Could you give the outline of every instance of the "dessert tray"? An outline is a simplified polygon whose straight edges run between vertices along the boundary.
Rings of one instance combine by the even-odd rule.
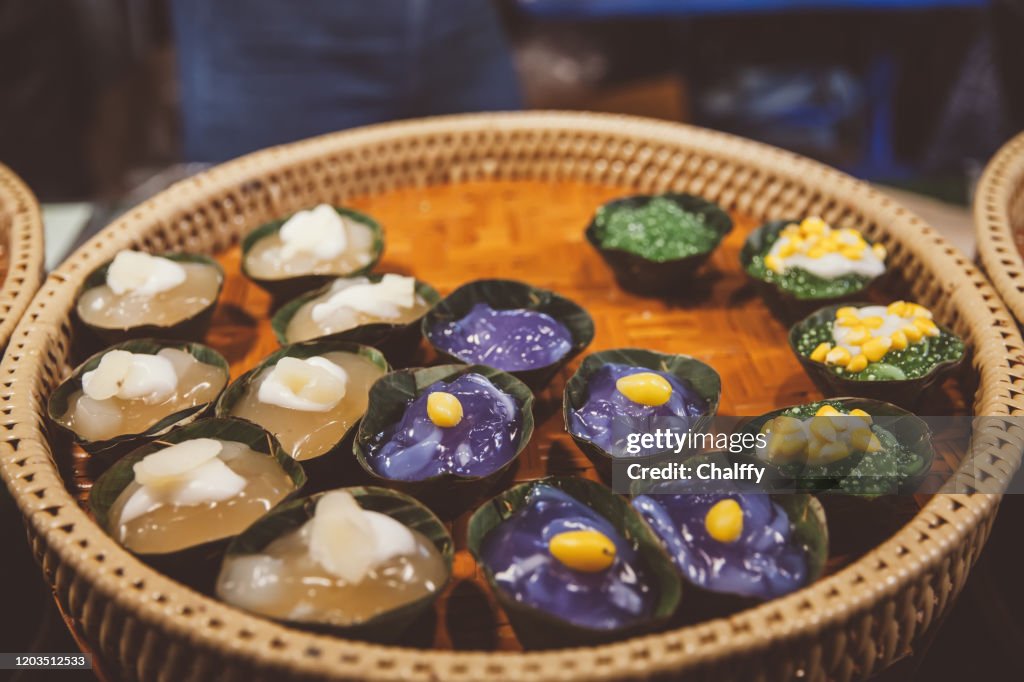
[[[31,300],[42,279],[44,250],[42,217],[35,197],[24,183],[7,167],[0,163],[0,350],[5,348],[15,326]]]
[[[986,167],[977,188],[974,203],[974,213],[979,255],[982,265],[995,287],[1017,320],[1024,320],[1024,259],[1021,252],[1024,247],[1024,134],[1019,134],[1002,147]]]
[[[323,203],[371,216],[383,231],[383,253],[374,270],[414,276],[446,297],[471,280],[517,279],[582,305],[594,322],[577,321],[572,332],[591,343],[551,378],[498,372],[507,391],[533,410],[513,477],[491,491],[518,505],[531,487],[513,485],[555,475],[559,487],[622,513],[622,500],[595,486],[599,473],[564,428],[563,388],[588,354],[620,348],[680,355],[720,379],[720,414],[759,415],[824,397],[789,346],[787,325],[775,317],[741,266],[740,253],[748,234],[767,221],[811,215],[859,231],[885,253],[892,278],[878,302],[906,298],[929,308],[938,324],[963,341],[968,360],[928,392],[918,414],[1007,416],[1024,411],[1024,344],[1006,309],[978,270],[917,217],[855,179],[787,152],[701,129],[626,117],[561,112],[456,116],[367,127],[261,151],[181,182],[115,221],[62,264],[45,283],[18,327],[2,366],[0,456],[3,477],[22,511],[35,553],[72,630],[110,679],[365,679],[378,680],[583,679],[846,680],[866,678],[909,654],[948,610],[982,549],[998,507],[999,495],[962,492],[903,498],[860,546],[834,545],[815,582],[790,594],[723,617],[667,622],[652,631],[581,647],[544,649],[516,635],[509,617],[516,606],[496,599],[475,559],[481,534],[501,521],[505,507],[459,510],[442,528],[430,514],[416,517],[451,567],[451,581],[436,603],[394,644],[292,627],[230,607],[184,577],[177,581],[125,550],[99,527],[87,501],[96,476],[92,459],[46,420],[47,400],[94,350],[73,317],[86,278],[124,249],[207,254],[224,273],[219,303],[193,357],[225,358],[234,381],[280,349],[270,294],[242,273],[241,241],[256,228]],[[693,278],[655,297],[624,290],[586,231],[599,205],[627,196],[666,192],[695,194],[724,208],[734,224]],[[981,455],[962,462],[954,451],[938,448],[928,474],[961,490],[1001,490],[1020,464],[1021,434],[1009,431]],[[410,499],[378,488],[359,488],[352,494],[388,510]],[[663,576],[666,614],[679,598],[677,580]],[[422,377],[405,374],[390,380],[395,390],[412,392]],[[439,364],[424,341],[417,364]],[[434,310],[442,318],[457,306],[453,296]],[[381,353],[363,348],[365,362],[383,364]],[[312,509],[297,507],[281,517],[305,519]],[[459,368],[438,368],[428,376],[459,376]],[[220,417],[239,396],[218,403]],[[251,437],[253,448],[278,450]]]

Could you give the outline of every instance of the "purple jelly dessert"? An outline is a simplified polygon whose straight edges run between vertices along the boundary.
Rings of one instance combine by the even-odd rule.
[[[493,575],[494,583],[512,599],[574,625],[599,630],[613,630],[643,622],[653,617],[658,596],[655,580],[632,543],[626,540],[607,519],[566,493],[552,486],[540,484],[531,489],[523,506],[484,537],[481,549],[483,562]]]
[[[496,310],[486,303],[476,303],[462,319],[440,322],[429,330],[428,338],[436,347],[468,363],[478,363],[506,371],[524,371],[548,366],[557,362],[569,353],[573,344],[572,335],[566,326],[545,313],[527,309],[510,309]]]
[[[669,373],[626,364],[609,363],[594,371],[587,381],[587,400],[581,407],[571,412],[569,430],[575,437],[587,440],[614,457],[646,456],[656,454],[662,450],[654,448],[643,448],[641,443],[628,443],[629,435],[653,433],[664,428],[683,435],[694,426],[697,419],[708,414],[708,404],[692,386]]]
[[[794,537],[794,528],[784,509],[767,494],[741,493],[695,493],[640,495],[631,503],[659,537],[677,567],[689,582],[710,591],[766,600],[786,594],[803,587],[809,580],[808,548]]]
[[[485,377],[476,373],[467,373],[449,382],[438,381],[409,402],[400,420],[388,427],[369,444],[366,460],[373,471],[385,478],[404,481],[420,481],[444,474],[470,478],[485,477],[499,470],[517,455],[517,439],[523,426],[522,411],[515,399],[498,388]]]

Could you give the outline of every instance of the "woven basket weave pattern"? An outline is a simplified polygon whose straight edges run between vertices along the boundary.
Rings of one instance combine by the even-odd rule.
[[[978,185],[974,205],[974,212],[979,254],[982,264],[996,288],[1018,321],[1024,321],[1024,259],[1021,254],[1024,247],[1024,132],[1005,145],[987,166]]]
[[[730,618],[589,650],[536,653],[455,653],[389,648],[309,635],[245,615],[189,591],[140,564],[103,534],[72,501],[54,466],[41,415],[45,397],[67,370],[71,329],[68,321],[77,289],[88,272],[127,246],[215,253],[260,223],[320,201],[342,203],[348,198],[411,186],[491,179],[559,179],[616,185],[635,192],[670,190],[697,193],[761,220],[816,213],[833,222],[856,227],[889,248],[892,266],[902,272],[912,295],[968,341],[980,379],[974,413],[1001,416],[1024,411],[1022,341],[1004,306],[977,270],[916,217],[854,179],[791,154],[716,133],[622,117],[556,114],[521,114],[457,117],[380,126],[337,134],[254,154],[185,181],[128,213],[83,247],[48,279],[18,329],[2,366],[0,452],[3,476],[26,516],[33,546],[66,612],[74,616],[78,633],[101,655],[110,677],[177,680],[277,680],[284,676],[422,680],[678,678],[684,671],[697,680],[788,680],[801,673],[809,680],[860,680],[907,653],[912,643],[943,613],[961,588],[986,539],[998,504],[995,495],[936,495],[902,531],[854,564],[800,592]],[[1023,439],[996,443],[996,455],[958,472],[960,479],[1005,482],[1018,466]]]
[[[43,228],[38,204],[30,189],[7,167],[0,163],[0,238],[6,251],[7,271],[0,284],[0,352],[5,347],[18,321],[28,306],[42,279],[43,259]]]

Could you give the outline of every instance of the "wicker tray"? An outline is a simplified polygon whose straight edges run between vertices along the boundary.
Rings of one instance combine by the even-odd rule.
[[[1024,321],[1024,215],[1024,133],[1021,133],[1006,144],[987,165],[977,188],[974,203],[974,211],[979,257],[986,272],[1018,322]]]
[[[389,231],[384,268],[411,271],[445,291],[476,276],[516,276],[576,297],[594,313],[599,332],[591,351],[623,344],[690,352],[718,367],[725,387],[723,413],[751,414],[818,395],[782,343],[785,331],[750,292],[735,260],[743,236],[758,220],[811,213],[860,228],[887,247],[912,296],[929,306],[972,347],[974,374],[944,386],[940,409],[998,416],[1024,410],[1022,340],[1001,303],[979,272],[920,220],[855,180],[797,156],[716,133],[623,117],[534,113],[454,117],[365,128],[256,153],[179,184],[128,213],[79,250],[47,282],[14,337],[18,346],[0,366],[6,430],[0,432],[0,462],[4,479],[24,512],[33,546],[66,614],[111,677],[181,680],[338,677],[381,680],[610,679],[650,677],[726,680],[853,679],[865,677],[905,655],[957,595],[988,534],[999,501],[997,495],[936,495],[878,548],[831,565],[831,575],[805,590],[733,617],[592,649],[523,654],[503,624],[473,590],[476,569],[464,551],[456,558],[455,575],[465,590],[443,599],[437,637],[423,648],[378,646],[315,636],[251,617],[184,588],[139,563],[101,532],[76,503],[89,483],[73,453],[48,441],[39,413],[44,398],[67,370],[75,355],[68,318],[77,288],[89,271],[127,245],[217,253],[230,272],[237,272],[238,236],[266,220],[319,201],[345,202],[376,215]],[[600,259],[582,240],[588,213],[603,200],[626,193],[664,189],[698,193],[723,203],[738,218],[739,227],[712,260],[714,270],[696,287],[691,304],[646,302],[616,290]],[[227,353],[237,374],[275,347],[264,316],[267,297],[236,276],[229,278],[208,342]],[[538,431],[518,476],[574,471],[593,476],[558,424],[557,406],[564,375],[539,396]],[[956,470],[960,480],[986,477],[999,489],[1018,466],[1022,443],[1000,441],[995,456]],[[460,638],[473,633],[495,633],[494,642]],[[444,627],[451,612],[463,626]],[[464,536],[464,520],[459,520],[454,535]]]
[[[8,167],[0,163],[0,353],[5,349],[16,324],[26,310],[42,279],[44,250],[42,221],[38,204],[32,192]]]

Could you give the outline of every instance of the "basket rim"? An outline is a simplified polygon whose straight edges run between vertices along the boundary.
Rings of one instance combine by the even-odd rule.
[[[0,310],[7,309],[7,313],[0,316],[0,352],[5,348],[18,322],[27,309],[42,280],[44,261],[44,245],[43,222],[39,204],[33,193],[20,177],[9,167],[0,162],[0,211],[9,212],[11,221],[7,245],[10,251],[8,271],[0,284]]]
[[[985,271],[1008,307],[1018,321],[1024,321],[1024,257],[1015,242],[1014,231],[1009,213],[1012,200],[1024,190],[1024,132],[1021,132],[1002,146],[986,166],[977,186],[973,206],[978,253]]]
[[[759,143],[685,125],[619,115],[560,112],[519,112],[496,114],[468,114],[383,124],[331,134],[255,152],[180,182],[122,216],[70,256],[45,283],[14,333],[18,350],[4,357],[0,373],[15,378],[2,394],[15,408],[14,430],[0,437],[0,473],[40,542],[96,590],[146,624],[193,646],[257,666],[308,674],[376,679],[435,679],[443,667],[445,680],[495,677],[494,665],[536,678],[555,677],[587,665],[587,675],[597,679],[676,672],[729,655],[797,642],[866,612],[908,586],[914,578],[938,567],[971,532],[994,514],[1000,496],[980,493],[936,495],[897,533],[852,564],[798,592],[730,617],[596,647],[538,652],[487,652],[422,650],[362,643],[300,632],[239,611],[191,591],[139,562],[96,527],[65,489],[38,419],[34,395],[42,365],[31,349],[57,337],[65,320],[61,305],[46,305],[147,228],[159,224],[176,207],[284,164],[309,162],[328,151],[427,134],[538,131],[567,134],[582,131],[620,135],[626,132],[636,141],[686,147],[742,167],[766,170],[827,194],[831,192],[869,207],[887,231],[922,258],[945,284],[951,304],[972,320],[970,338],[980,379],[974,413],[1001,415],[1024,409],[1024,399],[1013,381],[1022,379],[1007,359],[1012,354],[1024,365],[1024,342],[1003,305],[978,270],[917,217],[871,187],[823,164]],[[1004,486],[1019,464],[1019,448],[1014,461],[997,460],[990,473]],[[84,527],[89,543],[71,542],[69,528]]]

